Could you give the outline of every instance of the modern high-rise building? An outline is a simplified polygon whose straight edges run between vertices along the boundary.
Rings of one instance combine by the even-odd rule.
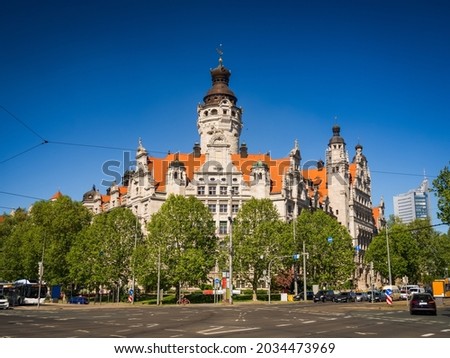
[[[394,215],[402,220],[403,223],[409,223],[417,219],[422,219],[431,218],[431,212],[429,194],[428,180],[425,178],[417,189],[410,190],[406,193],[397,195],[393,197],[394,211]]]

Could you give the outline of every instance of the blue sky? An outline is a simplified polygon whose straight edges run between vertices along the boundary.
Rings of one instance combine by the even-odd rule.
[[[303,161],[324,159],[333,124],[339,124],[352,159],[356,143],[362,144],[371,169],[373,204],[384,197],[388,216],[393,213],[392,196],[419,186],[425,172],[430,181],[450,162],[450,131],[450,45],[450,3],[446,1],[379,0],[339,1],[314,0],[242,1],[57,1],[17,1],[0,2],[0,41],[2,48],[0,59],[0,212],[9,212],[10,208],[27,207],[38,198],[48,199],[58,190],[78,201],[94,184],[104,192],[101,181],[111,179],[102,172],[102,165],[109,160],[123,161],[123,148],[135,150],[140,136],[151,155],[162,156],[168,151],[190,152],[198,137],[196,126],[196,107],[211,86],[209,70],[217,65],[216,47],[223,43],[224,65],[232,71],[230,86],[244,110],[244,128],[241,137],[252,153],[270,152],[274,158],[285,157],[298,139]],[[437,224],[436,201],[433,195],[433,222]]]

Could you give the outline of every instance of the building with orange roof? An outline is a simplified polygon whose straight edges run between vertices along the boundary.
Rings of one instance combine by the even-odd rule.
[[[125,172],[122,183],[112,183],[105,194],[101,194],[95,187],[83,195],[83,204],[96,214],[120,206],[127,206],[136,214],[144,228],[151,215],[159,210],[170,194],[195,196],[207,206],[215,218],[218,236],[223,237],[231,231],[229,218],[236,214],[243,203],[252,198],[269,198],[277,208],[281,219],[290,220],[298,216],[303,209],[326,211],[348,229],[359,252],[363,253],[372,238],[375,229],[372,211],[370,174],[366,158],[362,153],[362,146],[358,144],[353,162],[349,162],[345,143],[340,134],[340,127],[335,125],[326,152],[326,163],[319,160],[313,168],[301,168],[301,155],[299,145],[296,139],[287,157],[275,159],[269,154],[251,154],[245,143],[240,143],[240,135],[243,127],[242,108],[237,106],[237,97],[229,87],[230,71],[224,67],[220,56],[218,66],[211,70],[212,85],[197,108],[197,125],[200,141],[194,144],[192,153],[170,153],[162,158],[150,156],[140,138],[135,157],[135,166]],[[362,255],[357,255],[361,265],[356,275],[361,282],[367,282],[366,272],[362,266]]]

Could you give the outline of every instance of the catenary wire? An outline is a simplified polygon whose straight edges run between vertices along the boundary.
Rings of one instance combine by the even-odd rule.
[[[15,115],[3,106],[0,103],[0,108],[8,114],[23,126],[32,133],[43,141],[46,142],[46,139],[34,130],[24,122],[21,120]]]

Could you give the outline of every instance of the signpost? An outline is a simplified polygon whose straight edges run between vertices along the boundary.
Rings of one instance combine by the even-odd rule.
[[[129,291],[128,302],[133,303],[134,299],[133,301],[134,295],[133,297],[134,291],[135,290],[131,289]]]
[[[392,305],[392,290],[390,289],[386,289],[385,294],[386,292],[386,302],[388,305]]]

